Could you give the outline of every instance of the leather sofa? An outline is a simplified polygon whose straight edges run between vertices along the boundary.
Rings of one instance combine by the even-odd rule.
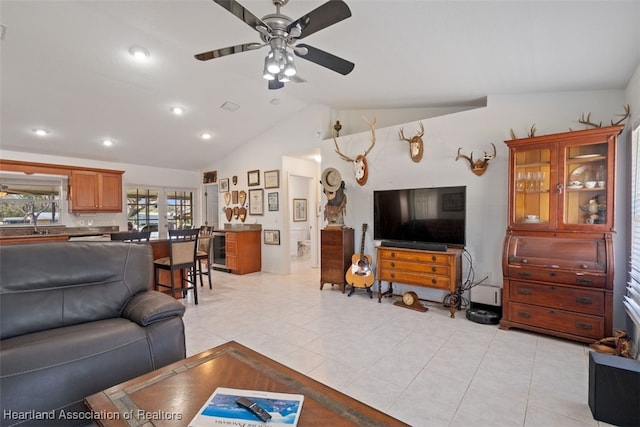
[[[122,382],[184,358],[186,353],[183,317],[185,306],[173,298],[150,289],[152,278],[152,253],[150,244],[110,242],[79,242],[0,245],[0,401],[1,425],[68,425],[87,424],[90,417],[82,402],[85,397]]]

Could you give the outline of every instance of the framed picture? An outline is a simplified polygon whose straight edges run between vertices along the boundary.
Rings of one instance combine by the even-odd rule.
[[[249,214],[254,215],[264,215],[263,208],[263,189],[249,189]]]
[[[463,211],[465,208],[465,196],[463,192],[458,193],[444,194],[442,196],[442,211]]]
[[[278,230],[264,230],[264,242],[265,244],[274,245],[280,245],[280,231]]]
[[[238,204],[238,191],[236,190],[232,190],[231,195],[231,203],[234,204]]]
[[[271,211],[278,211],[279,209],[279,204],[278,193],[276,192],[270,192],[272,193],[268,193],[268,210]]]
[[[307,221],[307,199],[293,199],[293,222],[300,222]]]
[[[260,174],[259,170],[252,170],[254,171],[249,171],[247,174],[248,186],[256,186],[260,185]]]
[[[203,184],[216,183],[217,183],[217,171],[210,171],[208,172],[204,172],[203,175]]]
[[[227,178],[223,178],[225,179],[221,179],[219,185],[219,192],[221,193],[225,193],[229,191],[229,179]]]
[[[264,187],[267,188],[279,188],[279,170],[272,170],[270,171],[265,171],[264,174]]]

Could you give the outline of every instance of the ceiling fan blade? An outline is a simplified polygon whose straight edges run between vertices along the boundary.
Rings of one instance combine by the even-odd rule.
[[[341,58],[321,50],[305,44],[299,44],[295,47],[302,47],[307,49],[307,54],[303,55],[294,49],[295,55],[299,57],[310,61],[343,75],[349,74],[355,66],[353,63]]]
[[[248,51],[258,49],[264,45],[257,43],[245,43],[247,44],[238,45],[210,51],[201,53],[194,55],[195,58],[201,61],[204,61],[229,55]]]
[[[254,15],[235,0],[214,0],[214,2],[226,9],[238,18],[254,29],[260,25],[269,28],[263,21]]]
[[[279,89],[284,87],[284,83],[279,81],[277,78],[276,79],[268,81],[268,89],[271,90]]]
[[[296,39],[302,39],[316,32],[343,20],[351,16],[351,12],[348,6],[341,0],[330,0],[322,5],[293,22],[287,28],[287,32],[290,33],[292,28],[299,24],[303,34]]]

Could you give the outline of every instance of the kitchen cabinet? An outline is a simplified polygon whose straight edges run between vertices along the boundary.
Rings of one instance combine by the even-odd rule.
[[[71,212],[122,212],[122,172],[95,171],[93,170],[72,170],[70,173],[70,180],[69,184],[70,190],[69,195]]]
[[[248,230],[244,231],[225,231],[225,245],[226,267],[232,273],[241,275],[261,271],[261,230]]]
[[[519,328],[584,342],[590,342],[612,335],[613,268],[614,263],[612,237],[614,226],[615,167],[617,138],[624,126],[613,126],[505,141],[509,148],[509,184],[508,223],[503,252],[503,317],[500,323],[502,329]]]

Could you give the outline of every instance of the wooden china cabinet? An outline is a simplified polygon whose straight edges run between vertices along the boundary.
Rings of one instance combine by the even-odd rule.
[[[320,289],[322,290],[325,283],[333,285],[339,285],[343,294],[345,291],[346,280],[345,275],[347,270],[351,265],[351,258],[354,253],[354,229],[331,226],[326,226],[321,232],[321,270]]]
[[[614,206],[616,151],[617,138],[624,126],[618,125],[505,141],[509,148],[509,174],[508,227],[504,243],[502,264],[504,281],[502,329],[519,328],[584,342],[591,342],[612,334],[613,264],[612,234],[614,230]]]

